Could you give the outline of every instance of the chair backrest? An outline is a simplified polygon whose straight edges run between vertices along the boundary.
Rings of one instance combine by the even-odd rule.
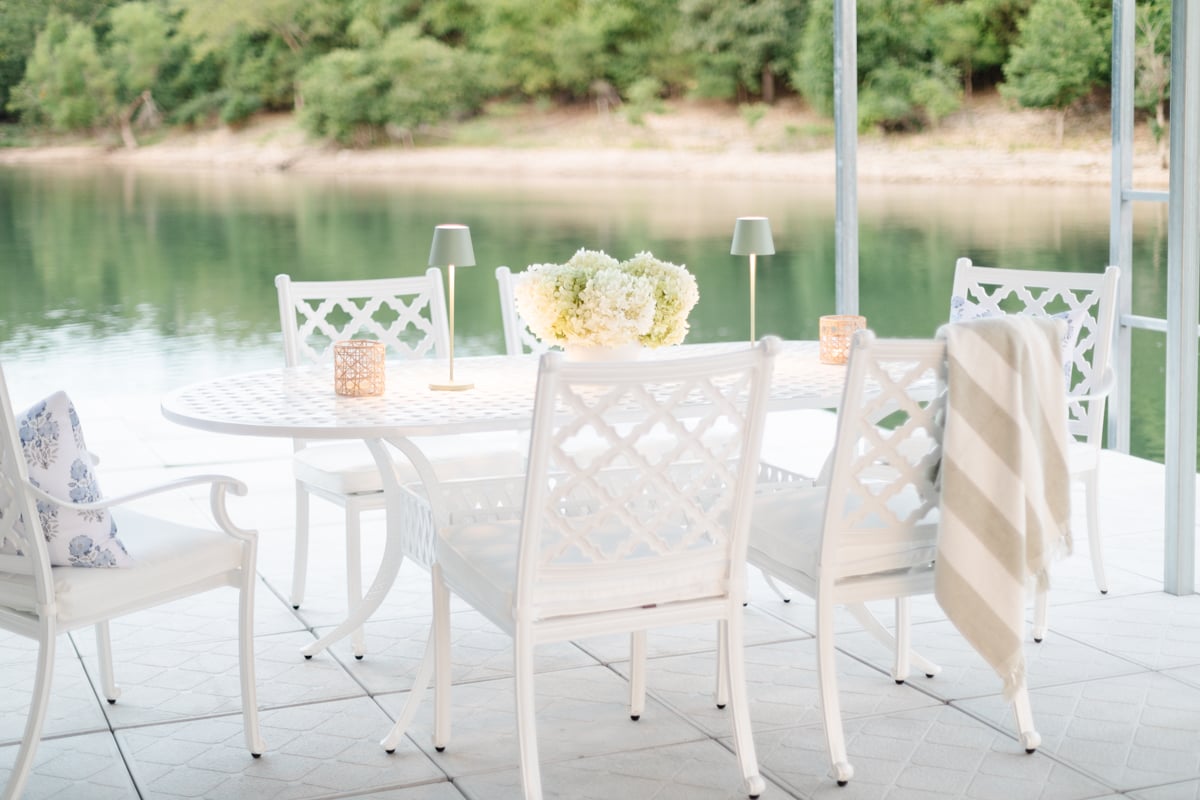
[[[572,363],[555,351],[541,356],[523,508],[517,588],[513,606],[518,619],[544,619],[568,615],[639,609],[645,606],[708,599],[742,602],[749,520],[771,372],[779,341],[770,336],[755,346],[709,356],[636,362]]]
[[[6,609],[14,609],[28,614],[49,606],[53,599],[53,586],[46,543],[44,539],[36,500],[28,488],[28,471],[3,372],[0,367],[0,615],[6,615]]]
[[[956,261],[951,303],[951,320],[955,317],[955,307],[972,306],[975,314],[1023,313],[1041,317],[1062,316],[1069,321],[1068,346],[1073,345],[1067,365],[1069,396],[1077,398],[1096,393],[1105,394],[1113,384],[1114,376],[1111,360],[1115,331],[1119,268],[1111,265],[1102,273],[1078,273],[998,268],[975,265],[966,257]],[[1069,401],[1069,431],[1076,439],[1100,445],[1105,402],[1083,402]]]
[[[286,362],[288,366],[331,361],[333,342],[354,337],[378,339],[386,344],[389,356],[412,358],[446,353],[449,339],[444,292],[440,269],[430,267],[423,276],[381,279],[338,281],[292,281],[288,275],[277,275],[276,283]]]
[[[540,354],[545,352],[551,348],[535,336],[517,311],[513,286],[513,276],[508,266],[496,267],[495,274],[497,282],[505,345],[505,352],[510,355],[530,353]]]
[[[938,473],[941,462],[946,403],[946,344],[943,340],[877,339],[870,330],[856,332],[849,358],[830,467],[820,558],[821,574],[833,580],[903,571],[907,579],[922,571],[931,575],[935,553],[940,492]]]

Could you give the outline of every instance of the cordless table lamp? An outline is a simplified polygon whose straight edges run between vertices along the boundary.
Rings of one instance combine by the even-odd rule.
[[[475,265],[475,261],[469,228],[461,224],[441,224],[435,228],[429,259],[429,267],[446,267],[448,279],[449,365],[449,378],[447,383],[431,383],[429,389],[443,391],[457,391],[474,388],[472,383],[456,381],[454,374],[455,283],[455,267],[471,266]]]
[[[731,249],[731,255],[749,255],[750,299],[750,340],[752,344],[755,340],[755,332],[756,256],[775,254],[771,230],[768,217],[739,217],[736,222]]]

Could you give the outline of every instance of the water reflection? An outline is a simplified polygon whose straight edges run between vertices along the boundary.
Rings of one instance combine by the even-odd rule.
[[[478,183],[325,177],[215,170],[183,173],[58,166],[0,169],[0,281],[0,351],[14,394],[32,398],[58,386],[102,396],[127,391],[152,392],[233,370],[275,366],[281,361],[273,277],[284,271],[301,281],[421,274],[434,225],[451,220],[471,225],[478,266],[458,272],[456,354],[499,352],[502,346],[493,267],[565,260],[580,246],[605,250],[623,259],[645,248],[696,273],[702,299],[693,314],[690,341],[738,340],[748,335],[748,278],[745,259],[728,254],[735,217],[760,213],[771,218],[778,254],[758,260],[758,329],[791,338],[815,338],[818,316],[835,311],[833,185],[753,184],[708,181],[555,180]],[[1107,263],[1108,192],[1104,187],[863,186],[860,199],[860,310],[883,336],[929,336],[946,317],[954,260],[965,254],[979,263],[1029,268],[1093,271]],[[1161,458],[1161,337],[1135,337],[1134,380],[1147,397],[1135,396],[1135,451]],[[1151,217],[1138,219],[1137,263],[1164,263],[1165,221]],[[1151,266],[1134,277],[1138,307],[1165,307],[1163,274]]]

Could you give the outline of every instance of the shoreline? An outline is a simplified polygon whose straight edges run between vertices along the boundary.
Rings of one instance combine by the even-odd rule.
[[[441,179],[483,178],[497,180],[629,179],[815,183],[835,181],[836,154],[830,136],[799,141],[790,137],[808,118],[789,108],[774,109],[767,122],[749,130],[736,111],[682,106],[634,126],[615,115],[604,117],[577,111],[513,121],[486,146],[442,145],[401,146],[397,144],[368,149],[351,149],[307,139],[290,114],[266,115],[243,127],[169,132],[158,142],[131,149],[115,149],[96,142],[0,149],[0,165],[105,165],[138,169],[272,172],[362,179],[395,177]],[[1113,161],[1108,130],[1098,116],[1080,121],[1077,133],[1062,148],[1046,147],[1045,118],[1042,112],[1005,110],[982,102],[929,132],[889,136],[865,135],[858,142],[857,179],[864,184],[1030,185],[1035,186],[1109,186]],[[1170,178],[1141,130],[1133,154],[1135,188],[1166,189]]]

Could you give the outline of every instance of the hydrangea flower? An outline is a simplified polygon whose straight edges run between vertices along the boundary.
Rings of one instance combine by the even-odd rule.
[[[648,252],[639,253],[628,261],[620,262],[601,251],[581,249],[564,264],[534,264],[516,278],[514,292],[518,312],[536,336],[544,341],[556,344],[614,347],[635,343],[650,347],[657,347],[681,343],[688,332],[687,316],[700,298],[695,278],[684,267],[659,260]]]

